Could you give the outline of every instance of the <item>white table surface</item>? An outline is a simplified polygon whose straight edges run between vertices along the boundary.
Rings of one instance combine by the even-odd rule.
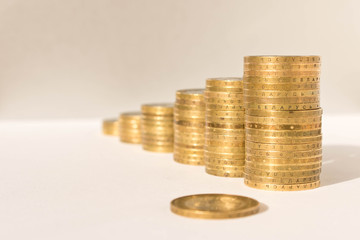
[[[324,143],[324,154],[322,178],[322,186],[314,190],[298,192],[270,192],[246,187],[241,179],[215,177],[206,174],[203,167],[182,165],[174,162],[171,154],[162,154],[143,151],[139,145],[120,144],[117,138],[101,135],[101,120],[47,121],[18,122],[4,121],[0,123],[0,240],[17,239],[67,239],[87,240],[94,239],[265,239],[360,239],[360,164],[360,116],[324,116],[323,123]],[[199,193],[220,193],[237,194],[255,198],[263,204],[261,213],[249,217],[226,220],[196,220],[175,215],[168,209],[171,200],[180,196]]]

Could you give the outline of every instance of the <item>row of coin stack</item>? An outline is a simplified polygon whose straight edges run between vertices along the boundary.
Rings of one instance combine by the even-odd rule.
[[[131,143],[142,143],[144,150],[156,152],[174,152],[174,161],[191,165],[205,165],[205,170],[208,174],[226,177],[245,177],[245,184],[251,187],[268,190],[290,191],[311,189],[319,186],[322,156],[322,139],[321,128],[322,110],[319,103],[320,79],[320,56],[250,56],[244,58],[244,81],[240,78],[211,78],[206,80],[206,89],[190,89],[176,91],[176,104],[144,104],[140,113],[123,113],[118,120],[106,120],[103,124],[104,133],[110,135],[120,135],[120,141]]]

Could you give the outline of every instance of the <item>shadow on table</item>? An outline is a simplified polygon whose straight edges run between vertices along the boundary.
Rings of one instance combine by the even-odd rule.
[[[323,161],[321,177],[321,185],[326,186],[335,184],[355,179],[360,178],[360,146],[344,145],[325,145],[323,148]]]

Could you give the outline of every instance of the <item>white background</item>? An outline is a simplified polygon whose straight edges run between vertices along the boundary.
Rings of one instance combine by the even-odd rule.
[[[299,55],[317,54],[322,56],[321,104],[326,114],[360,112],[359,76],[360,48],[360,2],[356,0],[229,0],[186,0],[180,1],[170,0],[62,0],[0,0],[0,118],[12,119],[43,118],[97,118],[117,116],[119,112],[138,109],[142,103],[174,101],[176,89],[204,87],[206,78],[221,76],[242,76],[244,55],[282,54]]]

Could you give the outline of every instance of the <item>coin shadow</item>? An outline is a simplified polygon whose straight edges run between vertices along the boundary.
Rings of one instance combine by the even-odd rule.
[[[323,148],[323,160],[321,178],[321,186],[326,186],[340,183],[348,181],[355,179],[360,178],[360,146],[348,145],[325,145]]]
[[[268,210],[269,208],[266,204],[262,203],[261,202],[259,206],[259,210],[258,214],[260,214]]]

